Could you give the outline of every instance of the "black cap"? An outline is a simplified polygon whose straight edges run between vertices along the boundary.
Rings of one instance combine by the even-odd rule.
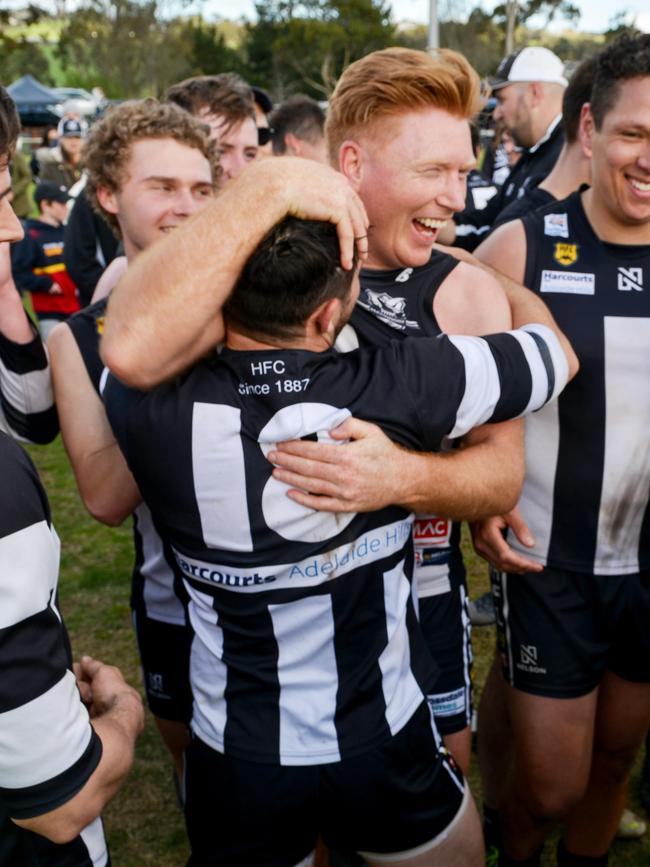
[[[71,198],[65,186],[49,181],[41,181],[36,187],[34,193],[34,199],[37,204],[44,200],[66,203]]]
[[[252,86],[251,89],[252,90],[255,103],[259,106],[264,113],[267,114],[271,112],[273,108],[273,103],[268,93],[264,90],[256,86]]]
[[[86,136],[88,129],[87,121],[73,117],[63,117],[57,127],[57,131],[59,138],[72,137],[82,138]]]

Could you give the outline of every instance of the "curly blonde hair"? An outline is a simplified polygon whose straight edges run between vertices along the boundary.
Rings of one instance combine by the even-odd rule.
[[[152,139],[171,139],[200,151],[211,165],[214,189],[216,189],[220,178],[219,153],[214,142],[210,138],[208,128],[177,105],[150,98],[125,103],[110,109],[102,119],[93,126],[86,140],[83,152],[83,165],[87,173],[85,192],[91,205],[112,227],[119,235],[119,227],[115,216],[102,208],[97,199],[97,188],[102,187],[114,192],[118,190],[125,179],[131,146],[137,141]]]
[[[439,108],[457,117],[470,119],[480,108],[480,80],[474,69],[462,55],[450,50],[441,50],[433,56],[423,51],[394,47],[371,53],[350,65],[343,73],[330,100],[325,128],[329,156],[333,165],[337,166],[339,149],[344,140],[369,132],[376,121],[428,108]]]

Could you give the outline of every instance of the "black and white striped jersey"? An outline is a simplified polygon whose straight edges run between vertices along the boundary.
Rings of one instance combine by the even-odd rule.
[[[376,421],[393,438],[412,448],[435,449],[445,435],[455,436],[484,421],[509,418],[538,407],[564,386],[567,363],[553,334],[539,325],[485,339],[460,337],[392,342],[384,347],[348,353],[279,350],[234,352],[227,349],[195,366],[187,375],[147,393],[129,390],[110,376],[104,392],[109,419],[141,490],[166,538],[171,542],[190,594],[190,615],[195,633],[191,662],[194,732],[213,748],[256,761],[296,765],[332,762],[365,751],[400,730],[423,699],[434,673],[415,618],[411,588],[412,567],[411,516],[397,507],[363,515],[314,512],[289,500],[286,486],[274,479],[266,456],[277,442],[297,438],[327,439],[330,430],[351,415]]]
[[[583,210],[580,192],[535,212],[523,219],[527,240],[526,285],[540,294],[575,348],[582,368],[559,399],[526,421],[527,474],[521,501],[521,510],[536,539],[535,549],[521,551],[548,566],[605,575],[633,573],[650,567],[650,437],[650,246],[627,246],[604,243],[595,234]]]
[[[10,340],[0,332],[0,430],[23,442],[47,443],[53,440],[58,432],[58,422],[51,384],[48,358],[40,337],[34,329],[34,339],[26,344],[19,344]]]
[[[187,621],[187,595],[170,549],[163,541],[155,526],[150,510],[145,503],[141,503],[133,512],[133,527],[135,558],[132,576],[132,588],[131,603],[133,608],[147,618],[176,625],[185,625]],[[100,395],[102,375],[105,369],[99,353],[99,343],[104,323],[107,299],[102,299],[67,318],[66,323],[74,337],[94,389]]]
[[[388,340],[412,337],[435,337],[442,333],[433,311],[433,303],[437,290],[460,261],[447,254],[434,251],[429,262],[421,267],[389,270],[362,269],[360,273],[360,295],[348,325],[336,347],[342,350],[364,346],[384,345]],[[460,546],[460,523],[431,514],[416,515],[413,528],[418,598],[423,599],[439,595],[464,582],[465,572]]]
[[[0,433],[0,477],[3,483],[0,504],[0,704],[0,867],[15,867],[70,864],[101,866],[109,862],[100,818],[87,827],[76,841],[64,846],[54,845],[39,835],[19,829],[9,818],[23,819],[41,815],[65,803],[81,789],[95,769],[101,757],[101,743],[90,723],[87,711],[81,702],[73,672],[68,638],[56,602],[59,559],[59,540],[51,524],[48,501],[29,457],[7,435]]]

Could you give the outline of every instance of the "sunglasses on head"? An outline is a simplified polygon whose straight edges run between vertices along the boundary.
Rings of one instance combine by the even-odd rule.
[[[274,133],[274,129],[267,127],[258,127],[258,144],[261,146],[268,144],[271,140]]]

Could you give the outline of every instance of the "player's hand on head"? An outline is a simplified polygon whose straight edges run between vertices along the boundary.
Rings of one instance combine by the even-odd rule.
[[[541,564],[524,556],[510,546],[504,537],[504,531],[509,527],[521,544],[527,547],[531,547],[535,544],[534,539],[518,508],[516,507],[505,515],[497,516],[470,523],[473,544],[477,553],[498,569],[509,573],[522,574],[529,572],[541,572],[543,568]]]
[[[277,449],[269,454],[269,459],[275,466],[273,473],[276,478],[290,486],[288,496],[303,505],[319,511],[342,512],[363,512],[374,511],[394,502],[399,484],[398,459],[401,449],[389,439],[377,425],[350,417],[341,425],[329,432],[332,439],[341,441],[337,444],[299,440],[278,444]],[[381,473],[376,472],[381,466]]]
[[[331,222],[336,225],[341,251],[341,265],[348,270],[352,267],[355,244],[362,260],[366,258],[368,250],[368,220],[364,205],[343,174],[328,166],[310,160],[293,157],[282,157],[282,159],[264,161],[257,167],[259,171],[268,171],[279,175],[286,214],[301,219],[319,220]]]

